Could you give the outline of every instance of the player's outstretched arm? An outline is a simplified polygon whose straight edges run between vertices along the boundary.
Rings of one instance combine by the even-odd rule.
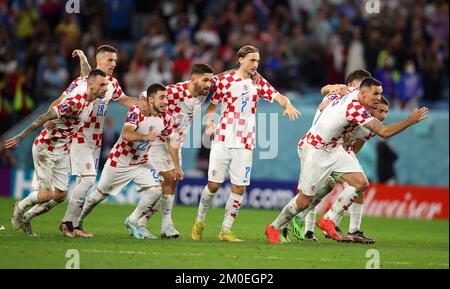
[[[16,136],[5,141],[5,147],[8,149],[12,149],[18,146],[20,142],[28,136],[38,128],[42,126],[45,122],[58,118],[58,114],[57,114],[56,110],[53,109],[41,115],[32,122],[29,126]]]
[[[393,136],[401,132],[410,126],[415,124],[419,122],[428,117],[428,108],[422,107],[422,108],[413,110],[410,115],[404,120],[400,122],[395,124],[385,125],[380,121],[375,118],[366,124],[364,126],[376,134],[384,138],[388,138]]]
[[[91,70],[91,66],[89,64],[86,56],[82,50],[77,50],[79,49],[72,51],[72,56],[73,58],[78,57],[80,61],[80,75],[83,77],[87,77],[89,74]]]
[[[126,107],[131,107],[136,104],[138,103],[138,98],[124,95],[117,101],[123,106]]]
[[[355,154],[359,153],[360,149],[361,150],[365,143],[365,140],[363,139],[359,139],[355,140],[352,144],[352,150]]]
[[[331,85],[327,85],[323,87],[322,86],[321,92],[322,96],[326,96],[330,93],[334,91],[337,91],[341,93],[344,93],[347,89],[346,85],[340,84],[333,84]]]
[[[278,95],[275,99],[275,100],[279,105],[285,109],[283,113],[283,117],[287,115],[291,121],[295,120],[300,116],[300,112],[292,105],[288,98],[280,94],[278,94]]]
[[[126,141],[134,142],[141,141],[154,141],[159,136],[152,131],[150,131],[148,135],[143,135],[137,132],[136,131],[136,127],[135,127],[131,125],[125,125],[122,130],[122,138]]]

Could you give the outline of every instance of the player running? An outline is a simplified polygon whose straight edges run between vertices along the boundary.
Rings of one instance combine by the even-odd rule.
[[[316,194],[313,201],[308,208],[292,219],[292,224],[294,236],[298,239],[302,239],[308,241],[317,241],[314,236],[314,223],[316,216],[316,207],[327,194],[332,191],[333,186],[327,185],[323,193]],[[350,219],[349,234],[342,238],[355,243],[370,244],[375,243],[375,240],[364,235],[360,228],[363,214],[363,210],[364,194],[361,194],[350,206],[348,210],[350,213]],[[370,140],[375,135],[362,126],[352,134],[348,140],[344,140],[344,147],[352,156],[356,158],[356,154],[362,149],[366,141]],[[368,108],[368,110],[374,117],[382,122],[386,119],[389,108],[389,101],[383,96],[380,103],[374,108]],[[338,234],[343,234],[339,227],[339,225],[346,210],[344,210],[336,216],[334,220]],[[308,215],[313,220],[313,224],[311,228],[306,229],[304,219],[308,218]],[[324,235],[328,238],[329,237],[324,231]],[[314,239],[309,238],[312,235]]]
[[[213,70],[208,64],[199,63],[192,65],[191,74],[191,80],[178,83],[167,86],[168,112],[174,119],[173,129],[174,133],[174,137],[181,151],[186,135],[194,120],[194,115],[200,112],[201,106],[204,102],[211,88],[211,83],[213,75]],[[178,238],[180,234],[174,227],[172,219],[172,210],[174,202],[174,196],[178,180],[175,176],[175,165],[168,153],[168,145],[164,139],[158,138],[152,145],[149,151],[149,162],[159,173],[163,178],[162,186],[163,194],[160,200],[160,204],[162,217],[161,238]],[[158,209],[158,204],[144,216],[139,219],[138,226],[144,238],[151,239],[157,239],[154,235],[149,232],[145,226],[150,218]],[[179,156],[181,164],[181,152]]]
[[[384,125],[372,116],[365,108],[380,103],[382,91],[381,83],[373,78],[367,78],[362,81],[359,92],[355,95],[349,94],[340,99],[336,99],[324,109],[319,117],[305,136],[301,140],[299,144],[299,154],[301,161],[301,168],[299,184],[299,193],[285,206],[280,214],[272,223],[267,225],[265,233],[270,243],[281,243],[279,228],[287,223],[296,215],[308,207],[319,189],[331,174],[341,174],[340,181],[344,183],[344,190],[335,207],[340,209],[330,209],[327,218],[321,217],[317,223],[318,227],[327,232],[332,239],[342,241],[341,235],[336,232],[333,220],[336,215],[340,214],[344,207],[348,207],[368,186],[368,182],[355,158],[348,154],[341,145],[343,136],[354,131],[359,126],[364,126],[372,132],[384,138],[388,138],[421,121],[427,117],[428,109],[424,107],[414,111],[404,120],[396,124]]]
[[[132,180],[139,188],[143,195],[136,209],[125,221],[126,226],[131,230],[134,237],[138,239],[143,239],[137,225],[138,220],[152,208],[161,196],[162,192],[159,180],[158,171],[148,163],[148,150],[159,137],[168,139],[168,151],[175,165],[175,176],[178,180],[183,178],[183,173],[179,164],[177,143],[172,134],[173,118],[167,111],[168,102],[166,88],[160,84],[151,84],[147,90],[147,94],[141,98],[138,104],[132,106],[126,117],[125,123],[120,137],[112,149],[106,162],[96,190],[88,196],[77,223],[81,227],[84,219],[94,208],[110,194],[114,195],[119,193]]]
[[[203,190],[200,201],[197,216],[192,229],[191,236],[193,240],[202,240],[206,213],[216,193],[225,179],[225,175],[228,170],[231,181],[231,193],[226,204],[224,219],[219,237],[223,241],[238,242],[243,240],[238,239],[231,230],[233,223],[241,205],[246,188],[250,183],[253,152],[256,140],[256,122],[255,118],[257,105],[260,98],[270,102],[277,101],[285,110],[283,115],[287,115],[291,120],[298,119],[299,113],[287,98],[274,89],[262,76],[257,83],[253,83],[252,76],[256,74],[260,59],[259,50],[252,46],[248,45],[243,47],[238,51],[237,56],[239,63],[239,69],[214,78],[215,90],[206,112],[206,126],[205,130],[208,135],[214,132],[214,136],[210,156],[208,178],[208,183]],[[216,128],[213,121],[216,109],[221,103],[221,115],[219,119],[219,124]]]
[[[12,220],[12,226],[16,229],[22,228],[27,235],[33,235],[30,222],[23,222],[23,215],[26,208],[37,204],[43,204],[49,202],[53,206],[64,201],[67,195],[67,190],[69,181],[70,167],[69,151],[70,147],[70,142],[73,136],[79,128],[87,119],[93,108],[93,101],[98,98],[103,98],[107,90],[108,81],[106,74],[102,71],[97,69],[90,72],[87,78],[87,85],[75,95],[66,98],[59,104],[40,116],[30,125],[17,136],[6,141],[5,146],[10,149],[17,147],[22,140],[46,122],[50,120],[54,121],[54,128],[42,130],[35,140],[32,148],[32,152],[35,171],[33,178],[33,187],[34,191],[21,201],[14,204],[14,210]],[[40,212],[44,214],[47,210]]]
[[[104,122],[109,105],[113,101],[117,102],[126,107],[130,107],[138,102],[138,98],[126,96],[122,90],[118,81],[112,75],[117,64],[117,51],[114,47],[107,45],[103,45],[97,48],[96,57],[97,68],[108,74],[108,88],[104,98],[94,101],[93,109],[89,118],[82,127],[78,130],[73,139],[70,152],[72,172],[77,178],[63,219],[60,228],[64,236],[71,237],[90,237],[89,235],[85,235],[82,229],[78,226],[77,221],[88,192],[94,188],[95,184],[101,147]],[[58,99],[54,101],[50,108],[63,100],[63,99],[75,94],[79,91],[85,89],[86,83],[86,74],[91,69],[84,54],[81,50],[75,50],[73,54],[80,58],[81,76],[74,80],[65,92]],[[52,203],[37,205],[24,215],[24,222],[29,223],[31,219],[43,211],[49,211],[52,207]]]

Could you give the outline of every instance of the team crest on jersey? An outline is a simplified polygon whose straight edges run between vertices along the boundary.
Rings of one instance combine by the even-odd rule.
[[[249,90],[249,86],[247,85],[245,85],[243,86],[244,90],[248,91]]]

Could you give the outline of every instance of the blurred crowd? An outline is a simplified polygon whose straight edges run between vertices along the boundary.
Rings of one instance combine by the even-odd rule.
[[[439,102],[444,96],[446,79],[448,75],[448,36],[449,28],[448,1],[379,0],[381,7],[379,13],[368,13],[365,0],[193,0],[153,1],[143,0],[80,0],[80,13],[67,14],[65,0],[0,0],[0,133],[25,116],[39,104],[57,97],[79,72],[78,61],[71,58],[71,51],[77,48],[84,50],[93,66],[95,48],[102,44],[111,44],[119,49],[119,64],[115,73],[128,95],[136,95],[150,83],[159,82],[167,84],[187,79],[191,64],[195,62],[208,62],[219,73],[236,65],[235,52],[243,44],[253,44],[261,49],[260,73],[282,92],[290,91],[300,95],[328,83],[343,83],[346,74],[353,69],[365,67],[382,81],[387,97],[399,108],[407,108],[422,100]]]

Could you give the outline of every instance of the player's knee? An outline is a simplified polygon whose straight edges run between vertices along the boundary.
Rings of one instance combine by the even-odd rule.
[[[297,208],[302,210],[307,208],[311,203],[313,199],[313,197],[304,195],[302,192],[299,192],[299,193],[297,196],[296,202]]]
[[[218,191],[221,185],[222,184],[212,182],[208,182],[208,189],[212,192],[214,193]]]
[[[242,195],[245,193],[246,187],[244,186],[240,186],[231,184],[231,189],[234,194]]]
[[[358,192],[362,193],[366,191],[369,186],[369,183],[367,179],[365,178],[360,178],[355,182],[354,186]]]
[[[94,186],[96,181],[96,177],[94,176],[82,176],[77,178],[77,186],[81,186],[83,190],[84,191],[88,191]]]
[[[53,200],[58,203],[60,203],[64,202],[67,197],[67,191],[60,191],[56,193],[55,193],[53,197]]]

